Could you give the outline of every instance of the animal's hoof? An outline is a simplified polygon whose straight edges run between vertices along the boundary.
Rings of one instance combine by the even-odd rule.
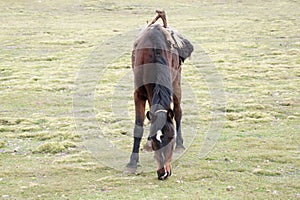
[[[159,180],[163,180],[167,179],[167,178],[169,175],[168,171],[165,170],[165,168],[162,168],[158,170],[157,171],[158,178]]]
[[[124,169],[123,174],[135,174],[137,170],[137,168],[135,167],[131,167],[127,166],[125,170]]]
[[[143,151],[150,152],[154,151],[153,150],[152,147],[151,140],[147,140],[147,142],[143,147]]]
[[[126,168],[123,173],[126,174],[132,174],[136,173],[137,167],[137,165],[139,161],[139,154],[137,153],[132,153],[130,157],[130,161],[126,166]]]
[[[187,149],[183,146],[176,146],[175,151],[175,153],[182,153]]]

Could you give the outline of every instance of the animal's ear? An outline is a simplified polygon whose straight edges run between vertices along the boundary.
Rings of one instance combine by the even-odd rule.
[[[168,119],[171,120],[174,118],[174,113],[172,109],[168,109],[167,114]]]
[[[147,111],[146,116],[149,121],[151,121],[154,117],[154,113],[150,112],[152,111]]]

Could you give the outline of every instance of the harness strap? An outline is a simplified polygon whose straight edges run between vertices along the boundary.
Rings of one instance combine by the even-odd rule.
[[[177,49],[179,49],[179,46],[174,36],[174,31],[172,30],[170,30],[171,34],[171,36],[175,44]]]
[[[163,112],[167,113],[169,111],[161,109],[154,112],[156,113]]]

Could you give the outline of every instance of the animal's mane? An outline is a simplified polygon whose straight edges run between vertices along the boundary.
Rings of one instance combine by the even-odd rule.
[[[159,105],[160,109],[168,109],[170,106],[172,102],[172,92],[168,87],[158,84],[156,84],[153,90],[152,106],[153,105]],[[157,109],[159,108],[154,108]]]

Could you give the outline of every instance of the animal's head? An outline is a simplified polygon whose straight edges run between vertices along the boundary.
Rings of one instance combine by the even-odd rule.
[[[167,110],[158,110],[154,112],[150,111],[148,111],[146,115],[148,119],[151,123],[150,132],[150,136],[149,136],[152,142],[152,147],[154,151],[158,150],[164,147],[169,144],[169,143],[176,135],[174,126],[173,122],[174,114],[173,110],[169,109]]]

